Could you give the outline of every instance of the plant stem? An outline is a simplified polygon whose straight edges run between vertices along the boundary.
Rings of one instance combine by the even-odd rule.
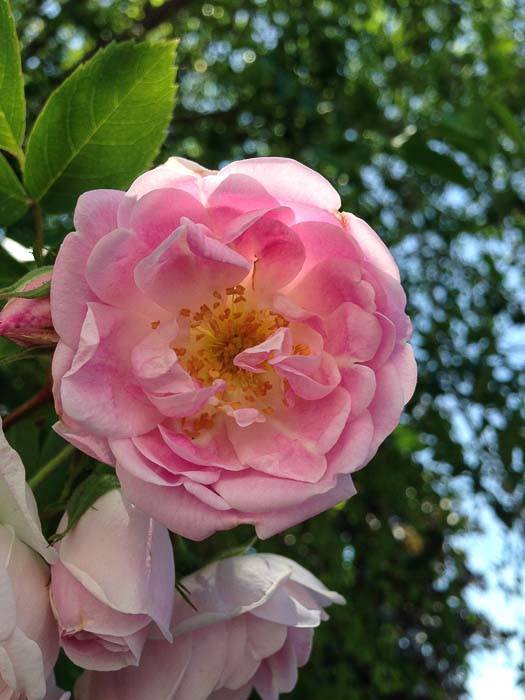
[[[35,233],[35,236],[33,248],[33,254],[38,265],[42,265],[44,242],[44,232],[42,211],[40,206],[37,201],[31,200],[31,206],[33,213],[33,217]]]
[[[29,485],[33,490],[44,480],[71,455],[73,454],[75,448],[71,445],[67,445],[53,458],[42,467],[28,482]]]
[[[15,423],[20,419],[46,401],[52,396],[52,385],[50,381],[32,397],[23,403],[11,412],[4,416],[2,420],[3,429],[6,429]]]

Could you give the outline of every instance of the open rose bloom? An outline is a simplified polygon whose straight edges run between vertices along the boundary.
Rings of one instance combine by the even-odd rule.
[[[397,266],[384,244],[368,225],[353,215],[340,213],[340,196],[322,176],[294,161],[281,158],[259,158],[233,163],[215,173],[183,159],[175,158],[138,178],[127,192],[104,190],[88,192],[79,199],[75,214],[75,232],[68,235],[58,255],[52,279],[51,307],[54,326],[60,338],[54,358],[54,384],[60,434],[85,451],[116,467],[125,494],[132,502],[179,534],[198,540],[241,523],[253,523],[263,539],[322,511],[355,494],[351,473],[368,462],[383,439],[393,430],[415,386],[416,370],[408,340],[411,330]]]

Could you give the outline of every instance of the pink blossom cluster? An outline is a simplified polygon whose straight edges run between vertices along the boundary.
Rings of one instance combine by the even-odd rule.
[[[298,669],[309,659],[314,629],[327,617],[325,607],[345,600],[292,560],[276,555],[252,553],[216,561],[176,583],[172,533],[197,541],[241,524],[252,524],[262,540],[354,496],[353,473],[368,463],[395,426],[416,385],[416,368],[410,344],[411,326],[397,266],[383,242],[363,220],[340,211],[340,196],[320,174],[286,158],[254,158],[211,171],[182,158],[172,158],[138,178],[127,192],[100,189],[81,195],[74,214],[75,229],[63,242],[53,270],[36,277],[24,290],[30,290],[51,279],[51,297],[12,299],[0,313],[0,334],[22,345],[56,344],[53,359],[53,390],[59,435],[92,457],[114,468],[120,484],[105,490],[75,522],[63,515],[54,547],[47,545],[20,458],[0,435],[0,699],[7,700],[66,700],[70,695],[58,690],[52,674],[59,648],[84,671],[75,688],[76,700],[247,700],[254,689],[262,700],[275,700],[295,687]]]

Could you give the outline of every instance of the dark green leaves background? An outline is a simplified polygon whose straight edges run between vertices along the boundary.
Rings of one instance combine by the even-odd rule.
[[[313,659],[291,697],[311,700],[327,695],[336,700],[452,700],[464,698],[469,651],[485,644],[500,646],[506,635],[474,612],[467,597],[468,586],[477,581],[458,537],[475,530],[478,523],[471,505],[476,494],[506,529],[523,537],[524,486],[523,377],[525,166],[524,140],[525,106],[524,56],[525,10],[518,0],[441,1],[425,0],[346,2],[339,0],[222,0],[214,3],[190,0],[13,1],[22,47],[34,164],[39,165],[46,147],[34,122],[51,89],[73,72],[80,59],[115,40],[179,38],[179,103],[158,162],[175,153],[215,167],[227,160],[255,155],[291,155],[324,172],[342,193],[345,208],[367,219],[394,249],[408,294],[421,380],[403,423],[356,480],[359,494],[346,505],[257,547],[294,556],[348,598],[348,607],[332,611],[332,620],[318,631]],[[54,201],[61,188],[73,200],[80,184],[74,177],[55,187],[51,182],[58,171],[78,166],[78,177],[114,177],[114,170],[89,171],[103,138],[72,131],[69,151],[50,153],[50,172],[25,176],[27,188],[58,214],[46,218],[46,240],[55,248],[70,225],[68,212]],[[57,437],[50,438],[51,408],[45,404],[29,419],[11,428],[7,436],[22,452],[31,470],[63,447]],[[33,394],[45,382],[45,360],[39,358],[0,368],[1,402],[8,411]],[[252,531],[241,529],[199,545],[178,541],[177,562],[181,575],[229,548],[248,542]],[[9,236],[30,246],[33,225],[22,196],[5,205],[4,169],[0,160],[0,226],[10,223]],[[517,573],[524,570],[523,550],[505,554]],[[0,257],[7,284],[15,278],[17,265]],[[101,105],[93,123],[102,122],[106,90],[122,90],[113,84],[101,87]],[[49,483],[36,495],[43,502],[64,484]],[[62,477],[78,480],[89,466],[78,464]],[[55,109],[66,109],[67,87]],[[17,161],[8,154],[6,160],[18,175]],[[116,178],[106,185],[126,185]]]

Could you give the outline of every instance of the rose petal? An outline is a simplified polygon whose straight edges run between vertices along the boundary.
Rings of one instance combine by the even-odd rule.
[[[234,162],[224,167],[214,179],[219,182],[233,174],[245,175],[255,180],[263,186],[266,191],[281,202],[297,202],[318,206],[323,209],[332,210],[338,210],[341,204],[339,195],[329,182],[318,173],[292,159],[271,157],[258,157]]]
[[[289,354],[292,350],[292,339],[291,332],[286,328],[281,328],[271,335],[263,342],[255,346],[247,348],[234,357],[233,364],[243,369],[256,373],[260,373],[267,370],[259,367],[276,353],[283,354]]]
[[[96,296],[90,288],[83,274],[92,248],[90,244],[78,233],[70,233],[64,240],[58,253],[51,282],[50,299],[53,326],[63,342],[73,349],[77,346],[87,311],[87,303],[96,300]]]
[[[205,539],[218,530],[228,530],[242,522],[242,517],[235,511],[218,511],[211,508],[179,486],[158,486],[138,479],[117,463],[117,473],[123,489],[129,499],[139,507],[146,512],[154,512],[157,520],[173,531],[185,537],[199,541]]]
[[[75,229],[82,237],[92,245],[118,226],[117,219],[118,209],[124,198],[124,192],[107,189],[99,189],[83,193],[78,199],[74,214],[74,223]]]
[[[96,509],[87,510],[77,525],[60,543],[59,554],[62,565],[99,601],[122,613],[148,615],[167,633],[172,610],[175,577],[171,544],[166,530],[124,499],[120,491],[114,489],[97,500]],[[105,548],[93,548],[92,542],[104,540]],[[162,580],[157,579],[157,566],[162,572]],[[114,574],[116,569],[119,573],[118,578]]]
[[[183,218],[188,219],[195,223],[208,224],[208,213],[198,199],[182,190],[171,189],[157,189],[146,194],[138,201],[130,211],[128,219],[124,219],[122,214],[118,217],[122,225],[132,230],[139,241],[150,251],[158,246],[180,226]]]
[[[141,332],[140,325],[130,326],[129,319],[122,311],[98,304],[90,304],[82,330],[78,350],[70,370],[63,376],[60,389],[60,397],[64,412],[87,431],[103,436],[120,437],[148,431],[158,423],[159,413],[149,402],[138,385],[132,381],[129,370],[126,348],[134,344],[137,334]]]
[[[85,274],[87,282],[93,292],[100,300],[112,305],[123,308],[133,308],[134,312],[140,312],[146,315],[149,313],[158,315],[159,309],[145,298],[136,285],[133,272],[137,262],[147,255],[148,251],[143,241],[124,229],[116,229],[109,234],[102,238],[94,247],[87,261]],[[111,259],[111,265],[106,264]]]
[[[173,313],[177,313],[184,307],[192,307],[197,299],[199,306],[213,290],[235,285],[245,277],[250,268],[250,263],[237,253],[207,234],[205,227],[193,224],[187,220],[156,249],[139,263],[135,269],[135,279],[140,289],[149,297],[164,308]],[[176,287],[172,282],[177,279]]]
[[[385,272],[398,280],[400,279],[398,268],[393,257],[387,247],[375,231],[363,220],[350,213],[343,212],[341,216],[344,227],[358,243],[366,258],[376,266],[381,268]]]
[[[257,535],[262,539],[266,539],[286,529],[304,521],[352,497],[357,492],[349,474],[338,477],[336,486],[329,491],[312,497],[289,509],[270,511],[257,517],[256,526]]]
[[[18,538],[40,554],[45,559],[50,563],[56,560],[56,555],[43,536],[35,498],[25,479],[25,469],[19,455],[8,443],[0,424],[0,523],[12,526]]]
[[[327,338],[326,349],[335,356],[344,356],[345,361],[352,360],[359,362],[365,362],[374,357],[380,344],[382,336],[382,328],[377,318],[352,302],[344,302],[325,321]]]
[[[296,232],[277,219],[272,218],[271,213],[267,216],[263,216],[253,223],[240,238],[236,240],[236,249],[249,259],[256,261],[252,278],[252,287],[259,294],[269,294],[285,286],[297,276],[303,266],[305,258],[305,247]]]

